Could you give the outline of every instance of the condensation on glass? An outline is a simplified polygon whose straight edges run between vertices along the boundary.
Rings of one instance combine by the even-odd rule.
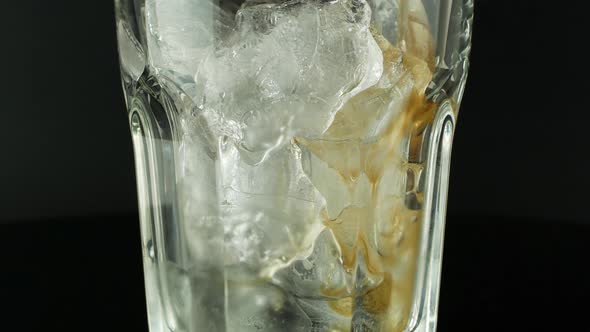
[[[135,152],[149,324],[151,332],[248,331],[435,331],[451,145],[457,113],[467,74],[473,7],[472,0],[115,0],[122,80]]]

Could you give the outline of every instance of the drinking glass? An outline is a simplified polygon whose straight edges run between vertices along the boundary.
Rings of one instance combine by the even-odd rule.
[[[435,331],[452,136],[467,74],[473,7],[471,0],[115,0],[117,32],[122,80],[135,154],[149,328],[151,332],[238,331]]]

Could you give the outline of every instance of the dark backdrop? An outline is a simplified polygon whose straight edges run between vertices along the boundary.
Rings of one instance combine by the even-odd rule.
[[[482,216],[525,216],[533,218],[590,222],[586,214],[587,190],[590,186],[587,123],[588,118],[586,65],[587,13],[582,7],[583,1],[568,2],[561,7],[552,1],[475,0],[476,12],[471,69],[455,138],[448,212],[453,215]],[[131,143],[119,80],[112,1],[91,1],[58,0],[11,3],[2,15],[4,27],[2,54],[3,63],[0,169],[0,221],[47,219],[68,216],[134,214],[137,205]]]

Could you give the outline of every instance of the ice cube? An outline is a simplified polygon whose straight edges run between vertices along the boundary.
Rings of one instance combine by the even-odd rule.
[[[354,95],[378,82],[382,72],[383,62],[382,55],[369,30],[370,10],[365,1],[342,0],[335,2],[305,1],[294,1],[282,3],[246,4],[237,14],[237,27],[225,47],[210,50],[196,71],[195,78],[198,92],[194,103],[204,110],[211,110],[227,120],[241,122],[241,134],[234,135],[244,138],[239,145],[245,160],[251,164],[260,163],[270,152],[279,148],[294,136],[318,137],[326,130],[339,108]]]
[[[312,327],[311,331],[353,331],[351,328],[351,321],[352,305],[351,297],[344,297],[346,298],[332,300],[328,301],[324,299],[302,298],[298,298],[297,301],[303,311],[304,311],[311,321]]]
[[[326,300],[335,299],[340,299],[350,295],[352,290],[349,277],[341,263],[341,256],[340,249],[332,232],[328,229],[323,229],[316,239],[313,251],[309,256],[300,258],[284,268],[277,271],[273,276],[273,282],[283,288],[288,289],[294,295],[298,297],[322,299]]]
[[[183,318],[188,321],[188,331],[227,331],[225,315],[226,311],[225,294],[226,294],[224,272],[220,267],[215,267],[199,265],[190,270],[191,280],[191,288],[189,293],[181,296],[190,297],[191,302],[190,309],[190,314]]]
[[[236,145],[228,141],[225,145],[220,145],[218,174],[221,190],[221,214],[225,232],[226,264],[245,264],[263,269],[278,262],[286,262],[300,253],[310,251],[316,231],[320,224],[318,217],[322,199],[302,170],[300,151],[294,144],[283,147],[264,162],[255,166],[247,164],[243,161]]]
[[[369,0],[375,30],[392,44],[400,46],[408,53],[430,63],[433,58],[433,47],[434,47],[429,19],[422,0]],[[430,6],[438,6],[435,0],[435,4]]]
[[[129,75],[132,80],[137,81],[144,71],[146,63],[145,54],[143,48],[130,30],[128,23],[123,20],[120,20],[117,25],[117,38],[119,42],[119,49],[121,65],[122,70],[128,75]]]
[[[320,159],[314,152],[313,148],[317,146],[310,144],[311,149],[302,144],[301,145],[302,150],[306,152],[303,155],[305,159],[303,163],[310,166],[305,168],[307,176],[325,200],[327,217],[331,220],[336,219],[343,209],[350,205],[352,200],[351,194],[346,181],[343,177],[343,172],[339,172],[338,164],[330,164],[328,161]],[[341,150],[336,150],[335,153],[343,152]],[[350,144],[350,142],[346,142],[342,144]]]
[[[233,24],[233,17],[219,8],[217,4],[210,0],[146,0],[145,4],[148,50],[150,64],[164,76],[175,75],[185,75],[192,76],[202,59],[216,39],[223,37],[230,32]]]
[[[234,277],[241,275],[240,271],[235,271],[232,275],[228,275],[226,294],[227,304],[226,319],[228,323],[228,330],[232,331],[251,332],[273,332],[277,331],[300,332],[311,331],[311,322],[307,316],[299,307],[293,298],[285,291],[271,284],[266,283],[259,280],[235,280]]]
[[[216,162],[207,147],[208,145],[204,137],[200,133],[191,130],[183,135],[178,150],[178,157],[181,167],[177,170],[179,177],[178,187],[179,191],[179,207],[182,214],[182,220],[190,255],[194,261],[203,264],[219,265],[222,260],[223,246],[223,227],[219,219],[219,212],[216,180],[214,174],[216,174]]]
[[[400,0],[400,4],[402,9],[400,17],[400,22],[405,28],[400,38],[404,41],[405,50],[408,54],[427,62],[432,69],[434,57],[434,43],[431,32],[428,15],[425,8],[422,0]]]
[[[400,1],[406,1],[404,0],[368,0],[372,11],[372,21],[377,32],[384,36],[387,40],[393,44],[396,44],[399,40],[400,27],[399,29]]]

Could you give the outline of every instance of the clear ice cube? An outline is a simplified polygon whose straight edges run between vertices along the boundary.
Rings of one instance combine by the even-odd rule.
[[[220,146],[219,159],[219,183],[221,190],[221,215],[225,233],[225,263],[229,265],[240,264],[261,269],[288,261],[300,253],[310,251],[320,222],[317,217],[322,199],[302,170],[299,147],[292,145],[285,146],[268,158],[264,163],[254,166],[242,162],[236,145],[227,142],[225,146]]]
[[[247,4],[236,14],[237,26],[226,45],[218,48],[211,48],[195,74],[198,93],[194,103],[205,113],[207,109],[228,121],[240,122],[240,130],[231,134],[238,144],[246,162],[253,164],[260,163],[269,153],[285,144],[294,136],[318,137],[326,130],[339,108],[354,95],[378,82],[382,72],[382,55],[369,30],[370,9],[364,1],[343,0],[336,2],[304,1],[292,1],[281,3]]]
[[[304,332],[311,331],[311,322],[307,316],[297,305],[294,298],[282,289],[271,284],[258,280],[237,280],[230,276],[227,285],[227,305],[226,312],[228,327],[228,331],[253,332],[274,332],[278,331],[293,332]],[[234,276],[239,276],[240,272],[238,270]]]
[[[185,75],[192,76],[201,61],[215,41],[232,31],[233,17],[228,13],[220,9],[217,4],[210,0],[146,0],[145,5],[148,47],[149,51],[149,60],[152,67],[159,71],[164,71],[165,76]]]

